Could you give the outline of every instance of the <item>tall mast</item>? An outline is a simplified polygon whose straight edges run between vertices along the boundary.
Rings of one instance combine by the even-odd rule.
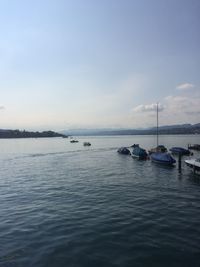
[[[158,101],[157,103],[157,148],[159,143],[158,129]]]

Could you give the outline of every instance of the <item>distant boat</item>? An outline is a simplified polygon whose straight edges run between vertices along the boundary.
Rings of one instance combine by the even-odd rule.
[[[165,151],[163,152],[164,151],[159,151],[160,147],[158,143],[159,143],[158,140],[159,135],[158,134],[158,102],[157,104],[157,110],[156,108],[157,114],[157,147],[156,145],[157,150],[155,152],[151,153],[151,160],[156,163],[167,165],[172,165],[177,162],[176,161],[170,154]],[[161,145],[161,149],[163,146],[163,150],[164,148],[166,149],[163,145],[162,147]]]
[[[131,154],[129,149],[125,147],[122,147],[118,149],[117,152],[121,154],[128,155],[130,155]]]
[[[74,140],[70,140],[71,143],[78,143],[80,141],[76,140],[72,139]]]
[[[132,146],[133,148],[132,154],[131,152],[132,157],[137,158],[140,160],[144,160],[147,159],[148,155],[145,149],[142,148],[138,145],[140,144],[136,144]]]
[[[196,159],[195,158],[193,159],[189,159],[185,160],[185,162],[191,169],[192,167],[194,171],[200,171],[200,158]]]
[[[89,142],[84,142],[83,145],[86,146],[91,146],[91,143]]]
[[[178,154],[185,155],[190,155],[190,151],[187,149],[180,147],[173,147],[168,150],[170,150],[172,154],[177,154],[180,155]]]

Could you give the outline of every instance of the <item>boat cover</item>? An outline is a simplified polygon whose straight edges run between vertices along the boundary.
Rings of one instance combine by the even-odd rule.
[[[154,161],[166,164],[173,164],[177,161],[168,153],[164,153],[156,152],[157,153],[152,153],[151,155],[151,159]]]

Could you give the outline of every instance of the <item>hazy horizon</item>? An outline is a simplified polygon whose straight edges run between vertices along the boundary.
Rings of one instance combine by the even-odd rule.
[[[35,132],[37,131],[41,132],[46,131],[52,131],[60,133],[77,132],[91,132],[89,133],[95,132],[110,131],[114,131],[135,130],[149,130],[157,127],[154,124],[153,126],[147,127],[103,127],[105,128],[101,127],[93,128],[94,127],[82,128],[78,127],[72,128],[54,129],[46,128],[36,128],[38,129],[30,128],[0,128],[0,132],[2,129],[3,131],[12,130],[27,131],[31,131]],[[164,125],[160,125],[159,128],[168,127],[172,127],[176,128],[176,126],[179,127],[184,127],[184,125],[190,125],[192,126],[196,124],[185,123],[183,124],[176,124]],[[199,124],[200,124],[200,123],[196,123]]]
[[[62,0],[54,1],[40,1],[28,2],[24,0],[15,1],[11,3],[0,0],[0,53],[1,57],[0,66],[0,128],[40,130],[61,130],[79,128],[146,128],[155,126],[156,120],[155,103],[160,102],[159,125],[167,125],[191,123],[199,123],[200,107],[200,79],[199,75],[200,63],[200,55],[199,51],[200,41],[199,27],[200,23],[200,2],[196,0],[154,0],[150,1],[144,0],[115,0],[97,2],[89,0],[66,1]]]

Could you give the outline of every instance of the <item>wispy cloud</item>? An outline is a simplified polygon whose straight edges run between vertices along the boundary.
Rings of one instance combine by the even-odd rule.
[[[160,123],[163,125],[171,124],[194,123],[198,123],[199,121],[200,107],[199,105],[200,101],[200,95],[197,91],[193,96],[193,94],[185,95],[173,95],[163,98],[163,102],[165,106],[165,112],[161,113],[160,116]]]
[[[197,111],[186,111],[185,113],[188,115],[193,115],[191,116],[195,115],[199,115],[200,114],[200,110],[195,110]]]
[[[199,102],[200,104],[200,96],[198,95],[194,95],[196,96],[169,96],[165,98],[167,108],[169,112],[173,115],[177,116],[182,115],[183,117],[187,114],[188,115],[198,115],[200,111]]]
[[[178,85],[177,85],[176,89],[181,90],[186,90],[191,89],[195,87],[195,85],[191,83],[183,83]]]
[[[4,110],[6,108],[4,106],[0,106],[0,110]]]
[[[149,112],[156,111],[157,107],[157,104],[155,103],[151,103],[153,104],[143,105],[143,104],[138,106],[133,109],[133,111],[138,112]],[[164,110],[164,106],[163,105],[159,103],[158,105],[158,109],[159,111],[163,111]]]
[[[190,91],[186,94],[172,95],[164,98],[162,101],[162,104],[159,104],[159,111],[164,111],[159,113],[159,119],[160,125],[176,124],[189,123],[199,123],[200,105],[199,107],[200,100],[200,93],[196,92],[194,94]],[[135,125],[142,127],[146,127],[155,125],[156,121],[156,116],[155,112],[158,104],[154,104],[144,105],[140,105],[132,109],[132,119]]]

